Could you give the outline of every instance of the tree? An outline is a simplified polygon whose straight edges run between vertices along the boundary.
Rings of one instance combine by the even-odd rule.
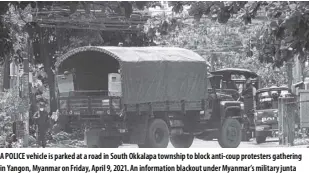
[[[49,13],[48,17],[51,18],[61,19],[69,15],[70,19],[88,22],[95,18],[93,10],[101,9],[103,11],[103,15],[109,16],[122,15],[127,19],[137,17],[133,12],[134,9],[143,9],[147,6],[155,6],[159,4],[156,2],[128,2],[124,1],[120,2],[113,1],[107,2],[43,2],[2,2],[0,12],[2,15],[15,9],[15,11],[8,14],[13,14],[14,17],[10,16],[5,20],[1,20],[1,26],[7,26],[0,28],[4,29],[0,33],[5,36],[4,39],[0,40],[0,46],[6,47],[3,52],[4,56],[0,56],[0,60],[5,60],[10,61],[12,57],[17,57],[22,61],[20,54],[24,51],[31,52],[31,51],[22,49],[26,46],[17,46],[22,42],[26,42],[29,46],[26,48],[33,47],[34,63],[43,63],[45,71],[48,77],[47,80],[42,79],[47,82],[49,87],[51,99],[55,98],[53,70],[56,59],[58,54],[64,53],[72,48],[89,45],[106,45],[117,46],[119,42],[123,42],[125,46],[136,46],[149,45],[151,43],[143,33],[141,28],[139,33],[127,33],[116,31],[112,32],[90,31],[86,30],[87,33],[78,31],[78,29],[66,28],[62,29],[46,28],[39,27],[37,23],[33,21],[25,21],[25,23],[19,21],[16,26],[15,18],[24,21],[26,14],[22,13],[29,10],[32,12],[44,11],[45,13]],[[69,12],[63,11],[61,13],[57,13],[57,9],[69,9]],[[79,12],[77,9],[83,9],[84,13]],[[30,12],[27,16],[32,16]],[[19,38],[27,38],[22,40]],[[3,57],[11,57],[5,59]],[[52,99],[50,103],[54,103]]]
[[[281,67],[283,63],[288,61],[296,55],[299,54],[301,59],[303,60],[307,59],[309,44],[308,40],[309,36],[309,27],[306,25],[309,21],[309,12],[307,9],[309,6],[309,2],[274,2],[270,4],[267,11],[268,16],[271,20],[270,24],[268,28],[264,33],[260,40],[261,48],[261,53],[259,59],[262,61],[269,62],[273,63],[276,67]]]
[[[230,19],[225,25],[210,21],[213,19],[204,19],[199,23],[192,24],[192,19],[174,16],[178,20],[174,27],[171,19],[170,21],[169,17],[159,17],[150,19],[146,27],[153,27],[157,34],[153,36],[156,43],[163,46],[172,46],[181,47],[193,50],[203,56],[209,63],[213,57],[215,61],[215,69],[232,67],[237,68],[244,68],[252,70],[258,73],[262,78],[262,85],[266,87],[272,85],[281,85],[286,83],[285,77],[286,72],[282,70],[273,70],[271,65],[269,65],[265,62],[260,62],[258,58],[260,54],[255,41],[263,34],[264,30],[267,26],[263,20],[253,23],[249,26],[242,22],[236,19]],[[167,22],[168,26],[167,30],[168,34],[160,32],[160,23]]]
[[[14,2],[6,1],[1,1],[0,4],[0,49],[1,47],[0,57],[2,62],[3,58],[11,53],[13,49],[13,44],[12,37],[10,37],[10,31],[12,26],[7,25],[12,21],[8,20],[4,20],[3,15],[9,11],[10,7],[14,7],[16,10],[16,15],[24,15],[20,13],[27,8],[32,7],[30,8],[43,11],[47,11],[57,8],[69,9],[70,10],[68,14],[72,17],[79,17],[78,14],[77,9],[84,9],[89,18],[92,18],[90,10],[93,9],[99,9],[104,10],[106,15],[123,15],[128,18],[132,17],[133,9],[143,9],[147,7],[160,5],[160,2],[150,1],[123,1],[119,2],[115,1],[94,2],[90,1],[85,2],[83,1],[78,2],[72,1],[73,2],[57,1],[25,1],[17,2],[19,1]],[[18,28],[19,31],[27,32],[31,32],[31,29],[34,29],[33,23],[30,22],[26,25],[22,25],[28,28],[28,30],[21,30],[24,28]],[[52,12],[50,15],[51,16],[55,15]],[[56,17],[61,17],[60,15]],[[18,17],[21,18],[21,16]]]
[[[257,16],[258,11],[263,11],[270,21],[268,27],[265,28],[261,37],[255,40],[257,43],[256,45],[259,51],[259,60],[262,62],[270,63],[275,67],[282,67],[284,63],[288,61],[295,55],[299,54],[301,59],[303,60],[307,59],[309,45],[308,41],[309,33],[309,28],[307,24],[309,20],[309,3],[304,1],[298,2],[293,1],[285,2],[278,1],[268,2],[260,1],[254,2],[218,2],[209,1],[205,2],[172,2],[174,12],[180,12],[184,5],[190,5],[189,13],[199,22],[202,16],[209,16],[211,19],[220,23],[227,23],[235,15],[239,18],[246,24],[251,24],[253,19]]]

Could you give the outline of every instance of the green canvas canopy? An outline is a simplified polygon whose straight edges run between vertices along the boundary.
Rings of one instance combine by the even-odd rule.
[[[208,63],[199,55],[190,50],[172,47],[105,47],[87,46],[74,49],[59,57],[55,65],[56,69],[56,74],[61,68],[62,64],[68,59],[74,58],[74,55],[84,52],[102,52],[102,58],[106,58],[106,54],[116,59],[119,63],[121,77],[122,93],[123,102],[126,104],[134,104],[160,101],[178,101],[182,100],[191,101],[197,101],[205,98],[207,86],[206,82],[207,74],[207,69]]]

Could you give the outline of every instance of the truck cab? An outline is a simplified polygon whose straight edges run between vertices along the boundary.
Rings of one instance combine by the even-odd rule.
[[[253,133],[255,129],[254,124],[253,117],[255,105],[255,100],[254,98],[255,94],[253,91],[252,96],[247,99],[243,99],[245,98],[241,95],[242,92],[245,88],[245,83],[248,78],[250,78],[253,86],[254,86],[256,92],[260,87],[260,79],[258,75],[254,72],[247,69],[235,68],[223,68],[225,69],[221,69],[211,72],[211,74],[220,75],[222,76],[222,81],[221,90],[225,91],[229,91],[229,93],[233,98],[235,100],[241,101],[242,112],[243,122],[242,140],[245,141],[249,141],[249,139],[253,137]]]

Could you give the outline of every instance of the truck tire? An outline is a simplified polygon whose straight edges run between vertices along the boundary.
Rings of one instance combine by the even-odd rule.
[[[236,148],[240,145],[242,137],[241,132],[242,134],[242,129],[241,125],[239,121],[230,117],[229,117],[225,119],[220,130],[220,131],[218,139],[219,145],[223,148]]]
[[[147,133],[146,135],[145,144],[139,144],[138,146],[141,148],[167,148],[169,141],[169,130],[167,125],[165,121],[161,119],[153,119],[155,120],[151,120],[149,124]]]
[[[266,136],[256,136],[256,140],[257,144],[265,143],[266,140]]]
[[[171,143],[174,147],[175,148],[190,148],[194,140],[194,136],[192,135],[174,135],[176,136],[171,136],[170,139]]]

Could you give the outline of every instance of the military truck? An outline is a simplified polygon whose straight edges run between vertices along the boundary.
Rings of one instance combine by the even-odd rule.
[[[211,72],[211,74],[224,76],[223,77],[223,82],[222,80],[223,85],[221,86],[223,91],[229,91],[230,94],[234,99],[242,102],[241,106],[242,106],[243,123],[242,138],[243,141],[249,141],[254,135],[255,130],[255,126],[254,121],[249,119],[249,117],[254,117],[255,105],[255,95],[253,92],[252,99],[246,99],[245,101],[240,93],[245,89],[245,85],[246,79],[250,78],[252,83],[257,91],[260,87],[260,78],[256,73],[252,71],[247,69],[235,68],[223,68],[225,69],[221,69]],[[229,81],[233,81],[232,82],[236,86],[233,86],[225,84]]]
[[[241,141],[241,102],[233,100],[230,95],[222,93],[217,89],[222,83],[222,76],[218,75],[210,76],[207,72],[208,63],[199,55],[187,49],[168,47],[100,47],[88,46],[75,49],[59,57],[55,65],[58,110],[59,120],[65,130],[76,128],[85,130],[85,142],[88,147],[111,148],[116,148],[125,143],[130,144],[136,144],[141,148],[166,148],[170,141],[175,148],[187,148],[191,146],[195,137],[202,139],[206,136],[212,134],[217,138],[221,147],[228,148],[237,148]]]
[[[278,131],[278,109],[279,97],[284,97],[290,94],[288,87],[279,87],[273,86],[275,87],[264,88],[257,90],[256,97],[256,101],[255,122],[255,135],[257,144],[263,143],[265,142],[267,137],[271,137],[275,135],[273,134]]]

